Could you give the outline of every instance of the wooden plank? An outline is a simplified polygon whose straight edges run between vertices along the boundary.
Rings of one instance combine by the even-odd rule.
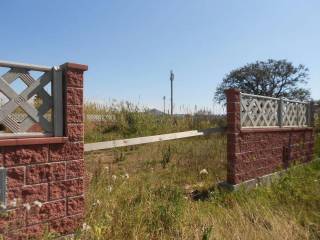
[[[84,147],[84,151],[90,151],[106,149],[136,145],[165,141],[173,140],[192,137],[200,136],[204,136],[216,133],[221,133],[225,131],[225,128],[208,128],[210,129],[200,130],[196,130],[181,132],[165,134],[150,136],[136,138],[117,140],[101,142],[85,144]]]
[[[54,136],[58,137],[59,136],[63,136],[63,92],[62,75],[62,71],[56,70],[54,68],[53,73],[52,89],[53,103],[53,114]]]
[[[31,70],[38,71],[48,72],[51,71],[52,67],[51,67],[40,65],[29,64],[16,62],[6,61],[4,61],[0,60],[0,67],[20,68]]]

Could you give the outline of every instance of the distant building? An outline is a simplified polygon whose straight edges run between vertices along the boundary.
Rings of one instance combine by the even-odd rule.
[[[153,108],[153,109],[148,110],[145,112],[155,115],[161,115],[165,114],[165,113],[157,109]]]

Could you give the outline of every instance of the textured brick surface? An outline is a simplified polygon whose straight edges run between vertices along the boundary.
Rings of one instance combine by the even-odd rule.
[[[9,166],[14,166],[19,164],[19,159],[16,158],[16,147],[14,146],[9,146],[7,147],[2,147],[0,148],[1,154],[1,158],[3,162],[4,166],[8,167]]]
[[[2,214],[0,218],[0,232],[3,233],[7,232],[11,230],[20,228],[25,226],[25,224],[26,212],[24,208],[16,208],[18,209],[11,210],[6,213],[7,214]]]
[[[7,171],[7,186],[9,189],[12,188],[21,187],[24,185],[25,175],[25,167],[16,167],[12,168],[8,168]]]
[[[228,181],[234,184],[271,173],[298,163],[308,162],[312,159],[313,149],[313,130],[305,128],[305,129],[274,132],[241,132],[233,143],[228,142],[228,149],[229,153],[228,162],[228,169],[230,172],[228,175]]]
[[[68,198],[67,209],[67,214],[70,215],[74,215],[82,212],[82,209],[84,209],[84,198],[83,196],[79,196],[79,197]]]
[[[83,72],[81,71],[73,70],[69,70],[68,72],[67,70],[65,74],[67,87],[75,87],[82,88],[83,86]]]
[[[83,105],[83,90],[81,88],[69,87],[67,89],[67,101],[69,105]]]
[[[73,161],[69,161],[67,162],[66,171],[66,178],[68,179],[73,178],[77,178],[79,176],[84,176],[84,160],[75,160]]]
[[[50,145],[49,156],[49,161],[65,161],[66,159],[64,155],[64,149],[65,143],[63,144],[54,144]]]
[[[16,240],[35,239],[40,239],[40,236],[42,236],[48,228],[47,224],[43,223],[45,224],[38,224],[30,226],[25,227],[20,229],[11,231],[7,236],[7,239],[12,240]]]
[[[57,219],[65,216],[66,214],[66,201],[64,200],[60,200],[62,201],[58,201],[46,203],[41,206],[42,207],[36,206],[32,206],[30,210],[27,213],[27,224],[30,225],[38,223],[40,223],[46,220]]]
[[[74,160],[83,159],[84,155],[84,143],[82,142],[70,142],[66,144],[65,143],[64,150],[64,154],[67,160]]]
[[[22,194],[21,192],[23,202],[27,203],[31,203],[37,200],[42,202],[46,202],[48,199],[48,184],[46,183],[47,184],[42,184],[26,186],[22,188]]]
[[[83,106],[75,105],[68,105],[66,108],[66,119],[67,123],[83,123]]]
[[[47,162],[48,160],[48,146],[44,145],[30,145],[32,146],[28,146],[6,147],[2,147],[2,151],[4,164],[7,167],[19,165],[23,165],[35,163],[40,163]]]
[[[27,168],[26,180],[27,184],[34,184],[53,181],[59,180],[63,180],[65,177],[66,166],[65,162],[60,162],[56,163],[45,164],[29,166]]]
[[[4,161],[2,152],[0,149],[0,167],[3,167],[4,165]]]
[[[84,131],[84,125],[82,124],[69,124],[67,130],[67,134],[69,138],[70,141],[74,142],[79,141],[83,141]]]
[[[74,232],[77,228],[81,227],[81,226],[83,219],[83,215],[81,214],[77,215],[73,215],[75,216],[66,217],[61,219],[51,221],[50,224],[50,231],[62,234],[62,235],[66,235]]]
[[[83,159],[83,151],[84,149],[83,142],[68,142],[64,144],[62,144],[52,145],[50,148],[50,161],[61,161],[72,160]]]
[[[49,199],[52,200],[60,199],[66,197],[70,197],[80,195],[83,193],[83,180],[81,179],[73,179],[71,180],[62,181],[54,182],[49,184]]]
[[[64,108],[65,115],[64,130],[64,141],[45,141],[39,142],[33,139],[19,139],[19,143],[11,139],[11,146],[0,146],[0,166],[5,166],[7,169],[7,209],[6,214],[0,215],[0,234],[4,235],[6,239],[41,239],[44,232],[48,230],[64,235],[73,233],[82,223],[84,211],[84,188],[83,184],[84,170],[83,152],[84,148],[83,139],[84,132],[83,121],[83,72],[88,68],[84,65],[72,64],[69,63],[61,66],[64,71],[64,91],[65,95]]]

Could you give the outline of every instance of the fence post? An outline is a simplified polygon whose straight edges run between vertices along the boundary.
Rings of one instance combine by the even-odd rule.
[[[228,123],[227,130],[227,182],[230,184],[235,184],[238,182],[235,169],[237,160],[237,153],[239,153],[239,135],[241,127],[240,110],[240,90],[236,89],[229,89],[225,91],[227,103],[227,125]]]
[[[52,71],[53,71],[52,91],[53,101],[53,132],[54,136],[63,136],[63,91],[62,74],[62,70],[54,67]]]
[[[66,63],[60,66],[63,72],[63,90],[64,128],[64,136],[68,137],[68,142],[63,147],[63,159],[65,160],[66,168],[66,179],[63,183],[62,192],[65,199],[67,217],[60,219],[58,219],[51,224],[50,231],[56,232],[62,235],[71,234],[82,225],[84,214],[84,197],[86,177],[84,171],[84,140],[83,91],[84,72],[89,68],[85,65],[70,63]]]
[[[282,116],[283,108],[283,100],[284,99],[280,98],[278,108],[278,123],[280,128],[284,127],[283,126],[283,114]]]
[[[310,127],[314,127],[314,101],[312,101],[314,100],[310,101],[309,106],[309,125]]]
[[[0,168],[0,204],[6,205],[6,193],[7,177],[7,170],[5,168],[1,167]],[[0,206],[0,210],[1,212],[1,208]]]
[[[296,107],[296,115],[297,127],[299,127],[299,104],[297,103],[295,103]]]

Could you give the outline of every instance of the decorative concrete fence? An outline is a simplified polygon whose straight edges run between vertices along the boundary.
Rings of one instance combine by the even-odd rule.
[[[228,128],[227,132],[228,150],[227,156],[228,160],[228,171],[227,182],[234,188],[238,184],[244,182],[255,185],[266,178],[262,177],[286,168],[293,164],[307,162],[312,159],[314,140],[313,127],[313,104],[309,102],[299,102],[282,99],[245,94],[236,89],[226,90],[227,102],[227,114]]]
[[[54,232],[62,236],[72,234],[83,223],[84,209],[84,150],[89,151],[134,145],[214,134],[224,132],[225,128],[216,128],[190,131],[137,138],[87,144],[84,146],[83,137],[84,133],[83,96],[83,74],[88,66],[70,63],[55,67],[49,67],[0,61],[0,70],[6,67],[6,71],[0,78],[0,99],[2,103],[0,110],[0,218],[0,235],[8,239],[27,239],[41,236],[45,231]],[[266,175],[287,167],[296,162],[309,162],[312,158],[314,140],[313,131],[313,104],[245,94],[237,90],[231,89],[226,91],[227,103],[228,174],[227,178],[228,184],[234,187],[243,182],[257,183]],[[22,81],[24,88],[19,90],[14,87],[15,81]]]
[[[0,61],[0,69],[6,69],[6,73],[0,77],[0,91],[7,100],[0,108],[0,122],[3,128],[0,134],[0,201],[1,205],[0,216],[0,235],[8,239],[25,239],[39,236],[46,231],[55,232],[61,235],[67,235],[74,232],[82,221],[84,210],[83,181],[84,172],[83,151],[83,72],[87,70],[87,66],[71,63],[67,63],[57,67],[49,67]],[[15,81],[22,81],[25,87],[20,93],[12,87]],[[15,116],[24,116],[18,120]],[[37,79],[32,76],[37,75]]]

